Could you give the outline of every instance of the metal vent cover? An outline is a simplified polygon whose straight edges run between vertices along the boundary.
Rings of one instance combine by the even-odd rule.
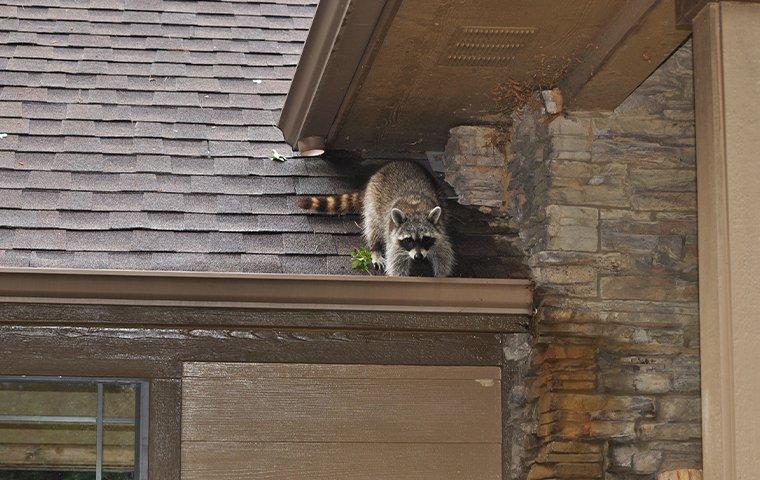
[[[508,64],[515,58],[514,52],[522,48],[526,43],[536,32],[536,27],[503,27],[481,26],[462,26],[454,33],[445,52],[438,64],[454,66],[504,66]]]

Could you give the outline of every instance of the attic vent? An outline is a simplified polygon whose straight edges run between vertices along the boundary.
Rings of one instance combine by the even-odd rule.
[[[498,27],[476,26],[465,26],[460,28],[454,33],[447,49],[439,63],[444,65],[461,66],[503,66],[508,64],[515,58],[514,53],[524,46],[529,37],[535,34],[536,29],[531,27]]]

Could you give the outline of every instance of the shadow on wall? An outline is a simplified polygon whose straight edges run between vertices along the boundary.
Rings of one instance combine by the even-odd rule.
[[[529,278],[529,271],[525,258],[517,247],[518,241],[518,230],[509,226],[509,219],[505,213],[494,210],[490,213],[484,213],[476,207],[461,205],[454,199],[449,198],[444,206],[448,215],[449,232],[457,252],[457,266],[453,276],[462,277],[487,278]],[[366,160],[355,154],[348,152],[331,152],[325,158],[336,170],[345,176],[346,183],[356,190],[363,189],[368,178],[386,162],[378,160]],[[450,190],[438,177],[434,175],[444,191]],[[359,225],[361,220],[357,215],[356,221]],[[425,168],[430,167],[423,162]]]

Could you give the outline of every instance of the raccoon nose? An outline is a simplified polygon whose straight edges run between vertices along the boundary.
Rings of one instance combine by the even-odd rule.
[[[414,260],[421,260],[423,259],[423,255],[419,252],[416,252],[414,256]]]

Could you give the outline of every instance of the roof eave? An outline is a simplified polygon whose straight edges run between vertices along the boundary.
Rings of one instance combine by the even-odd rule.
[[[398,8],[400,0],[337,0],[329,2],[320,2],[277,125],[283,133],[285,141],[295,150],[299,150],[299,141],[316,137],[327,143],[335,131],[335,127],[350,101],[371,62],[371,57],[376,47],[381,41],[387,26]]]

